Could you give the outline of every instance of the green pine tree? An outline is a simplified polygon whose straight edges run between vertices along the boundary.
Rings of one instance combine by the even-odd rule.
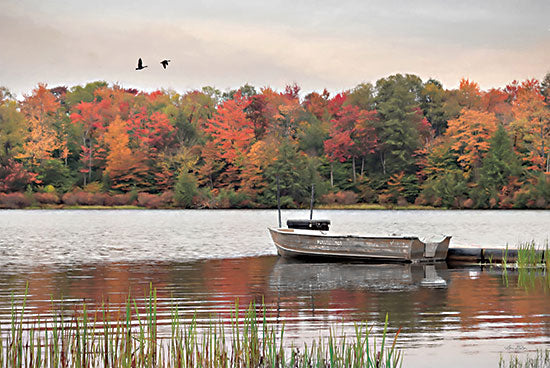
[[[397,74],[377,81],[376,88],[378,93],[376,97],[376,107],[381,118],[376,125],[376,132],[380,143],[377,151],[381,168],[384,175],[389,175],[403,171],[408,174],[416,171],[413,154],[421,145],[420,136],[418,130],[419,122],[423,117],[418,114],[421,87],[423,82],[417,76]]]
[[[513,149],[512,143],[504,127],[501,124],[490,140],[490,147],[483,161],[480,170],[479,184],[488,191],[500,191],[504,185],[508,183],[510,176],[519,176],[522,170],[520,160]]]
[[[176,205],[183,207],[188,208],[192,205],[193,201],[193,197],[197,194],[198,190],[198,186],[196,177],[191,173],[183,171],[179,175],[176,183],[174,187],[174,201]]]
[[[284,140],[279,149],[279,153],[276,161],[265,170],[264,175],[268,184],[260,198],[260,202],[267,206],[276,206],[277,185],[275,185],[279,176],[279,183],[281,199],[281,207],[294,208],[308,205],[310,200],[311,187],[312,183],[315,184],[315,196],[318,198],[326,192],[326,183],[322,182],[317,170],[318,165],[317,160],[302,154],[297,150],[296,146]]]

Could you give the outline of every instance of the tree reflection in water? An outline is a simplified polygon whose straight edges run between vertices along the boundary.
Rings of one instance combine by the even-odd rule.
[[[112,308],[123,306],[129,291],[139,302],[148,292],[150,285],[157,290],[159,323],[168,318],[171,305],[177,305],[183,318],[205,318],[215,314],[228,319],[237,299],[243,307],[252,302],[266,305],[268,322],[277,326],[285,322],[285,334],[290,342],[301,340],[308,341],[328,333],[329,326],[341,322],[349,334],[354,322],[365,321],[374,326],[374,333],[380,332],[387,312],[390,319],[390,334],[401,328],[398,344],[405,349],[407,367],[414,364],[427,349],[434,353],[442,349],[450,354],[482,357],[498,361],[498,355],[508,345],[535,346],[550,343],[550,313],[549,278],[545,272],[508,272],[508,287],[503,279],[502,271],[495,267],[468,266],[459,268],[442,263],[434,265],[400,264],[337,263],[288,261],[274,256],[210,260],[182,263],[173,262],[92,264],[69,268],[45,266],[23,270],[8,266],[0,270],[0,318],[5,321],[9,318],[11,293],[21,294],[29,282],[28,313],[48,315],[52,308],[68,307],[85,301],[91,311],[105,302]]]

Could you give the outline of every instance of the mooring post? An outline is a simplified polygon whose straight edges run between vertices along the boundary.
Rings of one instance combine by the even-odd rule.
[[[312,183],[311,189],[311,193],[310,210],[310,220],[312,220],[313,211],[314,203],[314,183]]]
[[[278,174],[276,178],[277,192],[277,200],[278,216],[278,220],[279,228],[283,227],[282,226],[281,215],[280,196],[279,175],[278,177]]]

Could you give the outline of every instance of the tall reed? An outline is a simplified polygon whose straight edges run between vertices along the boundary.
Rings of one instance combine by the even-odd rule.
[[[499,363],[499,368],[545,368],[550,367],[550,349],[543,349],[545,350],[538,349],[535,353],[531,355],[527,355],[522,358],[517,355],[511,355],[508,361],[501,355]]]
[[[68,319],[63,313],[55,314],[49,320],[31,319],[25,316],[26,297],[18,308],[12,301],[11,320],[0,323],[0,368],[19,367],[85,368],[90,367],[201,367],[210,368],[229,367],[398,367],[402,361],[402,352],[395,347],[400,330],[395,335],[392,342],[388,347],[388,315],[386,318],[379,348],[370,328],[364,323],[356,323],[353,336],[349,338],[342,333],[338,334],[335,326],[330,328],[329,337],[314,339],[309,345],[305,343],[300,347],[285,344],[284,339],[285,328],[283,324],[279,331],[267,322],[267,313],[265,305],[258,307],[252,302],[244,312],[236,302],[228,321],[213,317],[208,320],[197,321],[196,315],[190,320],[182,318],[175,303],[170,305],[169,333],[167,337],[159,338],[156,292],[152,289],[140,307],[135,299],[127,298],[123,311],[115,314],[104,304],[96,312],[90,312],[85,305]]]
[[[518,246],[517,253],[517,267],[521,269],[522,268],[535,268],[540,267],[544,265],[543,258],[543,252],[537,248],[534,241],[532,241],[527,243],[523,243]]]

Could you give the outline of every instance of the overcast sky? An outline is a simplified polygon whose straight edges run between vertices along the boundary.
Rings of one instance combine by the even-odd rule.
[[[375,1],[275,0],[268,1],[250,0],[229,1],[107,0],[82,1],[76,0],[0,0],[0,84],[19,95],[30,92],[39,81],[51,86],[83,84],[90,81],[102,80],[148,91],[163,88],[182,92],[208,85],[224,90],[248,83],[257,87],[268,86],[278,89],[295,82],[306,92],[326,88],[333,92],[352,88],[360,82],[371,82],[394,73],[415,73],[423,79],[436,78],[448,88],[455,88],[462,76],[477,81],[482,88],[501,87],[515,79],[542,78],[550,69],[550,0],[466,0],[456,1],[434,0]],[[134,71],[139,56],[149,68],[141,71]],[[166,71],[159,62],[165,58],[173,60]]]

